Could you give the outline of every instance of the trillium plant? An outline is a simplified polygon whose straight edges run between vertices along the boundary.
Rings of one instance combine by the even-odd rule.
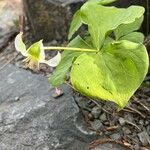
[[[118,8],[106,5],[116,0],[88,0],[74,15],[68,35],[69,43],[67,47],[44,47],[42,41],[42,40],[32,45],[27,49],[23,42],[21,32],[16,38],[15,43],[16,49],[22,53],[26,58],[25,60],[32,70],[36,63],[36,67],[40,63],[45,63],[53,67],[57,67],[53,74],[49,79],[50,83],[55,87],[61,86],[69,75],[72,86],[79,92],[84,95],[94,99],[113,101],[119,106],[119,110],[123,109],[126,105],[131,97],[141,84],[143,81],[148,71],[148,67],[149,63],[148,56],[145,46],[142,44],[144,39],[143,34],[137,31],[140,27],[143,21],[144,8],[140,6],[131,6],[128,8]],[[63,50],[62,54],[58,53],[55,57],[50,60],[45,60],[45,50]],[[76,32],[81,26],[85,26],[87,29],[81,38]]]

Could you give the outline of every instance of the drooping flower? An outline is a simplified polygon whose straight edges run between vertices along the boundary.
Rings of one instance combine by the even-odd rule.
[[[45,53],[43,44],[42,40],[39,41],[33,44],[27,49],[25,44],[24,43],[22,39],[22,34],[23,34],[22,32],[18,34],[15,39],[15,47],[17,51],[21,53],[24,57],[27,57],[24,60],[24,61],[27,65],[28,67],[29,68],[33,70],[35,69],[39,69],[39,65],[40,63],[44,63],[52,67],[56,67],[59,63],[61,59],[61,54],[58,52],[56,56],[55,55],[52,59],[48,60],[45,60]]]

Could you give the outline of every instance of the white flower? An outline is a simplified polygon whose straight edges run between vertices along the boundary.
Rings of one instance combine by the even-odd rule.
[[[26,48],[26,47],[23,41],[22,40],[22,35],[23,33],[22,32],[18,34],[15,39],[15,47],[17,51],[21,53],[24,57],[25,57],[27,58],[23,61],[25,62],[29,65],[27,65],[30,69],[34,70],[32,69],[38,68],[39,70],[39,65],[40,63],[44,63],[52,67],[56,67],[59,63],[61,59],[61,54],[58,52],[56,56],[49,60],[45,60],[45,54],[44,47],[41,39],[40,41],[39,41],[33,44],[27,49]]]

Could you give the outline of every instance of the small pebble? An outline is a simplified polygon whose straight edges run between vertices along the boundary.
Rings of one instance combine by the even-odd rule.
[[[65,93],[61,90],[59,90],[59,94],[55,89],[51,91],[52,96],[53,98],[57,98],[63,95]]]
[[[149,121],[145,121],[145,125],[149,125],[150,123]]]
[[[103,128],[103,125],[100,120],[96,119],[92,122],[91,123],[91,127],[95,130],[99,130]]]
[[[133,146],[133,149],[136,150],[140,150],[140,146],[141,145],[137,144]]]
[[[95,119],[99,118],[99,117],[101,113],[101,108],[97,106],[96,106],[92,109],[91,113],[94,117]]]
[[[105,120],[104,125],[109,126],[110,124],[107,120],[106,122]]]
[[[120,116],[119,121],[119,122],[121,126],[125,125],[125,121],[123,117],[122,119]]]
[[[110,134],[110,138],[114,139],[112,140],[117,140],[121,139],[121,137],[120,133],[115,133],[111,135]]]
[[[89,104],[88,102],[88,107],[91,108],[95,107],[97,105],[95,103],[91,102]]]
[[[124,127],[122,129],[124,133],[124,135],[128,135],[132,133],[128,128]]]
[[[127,120],[134,123],[134,118],[132,114],[126,113],[124,117],[125,119],[126,120]]]
[[[150,135],[150,123],[146,128],[148,133],[149,133],[149,137]]]
[[[143,145],[147,145],[150,144],[150,138],[147,132],[145,131],[144,131],[140,133],[139,132],[138,136],[140,140]]]
[[[102,113],[104,114],[100,115],[99,119],[103,121],[106,121],[107,120],[106,113]]]
[[[140,120],[139,123],[140,125],[144,125],[144,120]]]
[[[14,100],[16,102],[20,100],[19,97],[15,97]]]
[[[89,120],[92,121],[94,120],[94,118],[92,114],[90,112],[88,115]]]

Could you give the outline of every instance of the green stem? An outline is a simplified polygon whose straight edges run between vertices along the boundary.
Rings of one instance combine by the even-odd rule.
[[[44,47],[45,50],[62,50],[75,51],[88,52],[98,52],[98,50],[90,49],[77,48],[71,47],[55,47],[51,46],[53,47]]]

